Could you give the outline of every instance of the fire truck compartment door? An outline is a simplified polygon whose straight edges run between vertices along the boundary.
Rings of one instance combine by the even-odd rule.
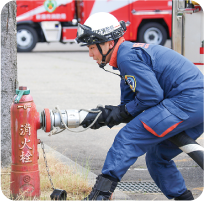
[[[62,41],[65,42],[74,42],[75,39],[77,35],[77,26],[71,26],[69,27],[63,27],[62,37]]]
[[[203,27],[204,19],[204,15],[203,11],[199,11],[192,14],[185,14],[184,29],[184,50],[183,55],[187,58],[194,63],[204,63],[204,59],[203,54],[200,54],[200,49],[202,46],[202,41],[204,41],[204,30],[203,32],[204,26]]]
[[[41,22],[41,27],[44,33],[45,38],[47,42],[55,42],[60,41],[61,36],[61,32],[62,28],[60,22],[56,21],[43,21],[45,22]]]

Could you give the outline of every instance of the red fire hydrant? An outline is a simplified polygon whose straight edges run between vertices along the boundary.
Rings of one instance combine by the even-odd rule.
[[[12,149],[12,154],[11,177],[11,185],[10,183],[11,196],[15,198],[20,194],[24,197],[40,197],[40,179],[38,165],[38,157],[37,144],[40,142],[37,138],[37,130],[41,128],[40,121],[40,116],[36,109],[36,107],[32,97],[30,94],[30,90],[25,87],[20,87],[16,91],[16,95],[13,102],[11,106],[11,127]]]

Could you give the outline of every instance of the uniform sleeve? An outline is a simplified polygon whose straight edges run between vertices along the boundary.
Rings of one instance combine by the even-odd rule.
[[[163,100],[163,90],[159,84],[156,77],[154,72],[152,71],[151,67],[140,61],[128,60],[126,60],[120,64],[121,74],[125,75],[126,80],[130,78],[136,83],[131,83],[135,86],[129,86],[131,89],[135,94],[135,96],[133,100],[129,101],[126,105],[126,107],[128,111],[132,116],[136,116],[142,112],[143,111],[151,107],[156,105]],[[126,99],[124,94],[123,98]]]

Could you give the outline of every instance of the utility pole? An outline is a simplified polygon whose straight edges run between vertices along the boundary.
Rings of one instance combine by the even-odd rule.
[[[6,4],[1,11],[1,165],[4,167],[11,165],[11,134],[10,129],[11,131],[10,124],[10,108],[13,98],[15,94],[15,90],[17,87],[17,52],[16,29],[16,1],[11,1]]]

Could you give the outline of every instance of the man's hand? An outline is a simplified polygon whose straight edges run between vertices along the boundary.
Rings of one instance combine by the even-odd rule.
[[[98,129],[103,126],[105,126],[105,123],[99,123],[98,120],[93,124],[94,125],[89,128],[94,129]],[[90,124],[91,126],[91,124],[94,120],[93,118],[92,120],[88,120],[85,125],[84,123],[83,126],[85,128],[87,128]]]
[[[99,129],[101,127],[107,125],[104,123],[107,116],[107,115],[104,108],[101,106],[97,106],[97,108],[93,110],[100,110],[102,111],[101,118],[98,118],[94,124],[89,128],[93,129]],[[86,128],[90,125],[92,124],[95,119],[94,117],[93,119],[87,120],[86,123],[85,122],[82,126],[85,128]]]
[[[110,127],[114,127],[112,126],[117,125],[121,123],[127,123],[131,120],[134,118],[127,112],[127,111],[125,107],[125,105],[116,106],[106,105],[105,108],[106,109],[110,110],[110,114],[108,116],[105,121],[105,124],[109,126]]]

